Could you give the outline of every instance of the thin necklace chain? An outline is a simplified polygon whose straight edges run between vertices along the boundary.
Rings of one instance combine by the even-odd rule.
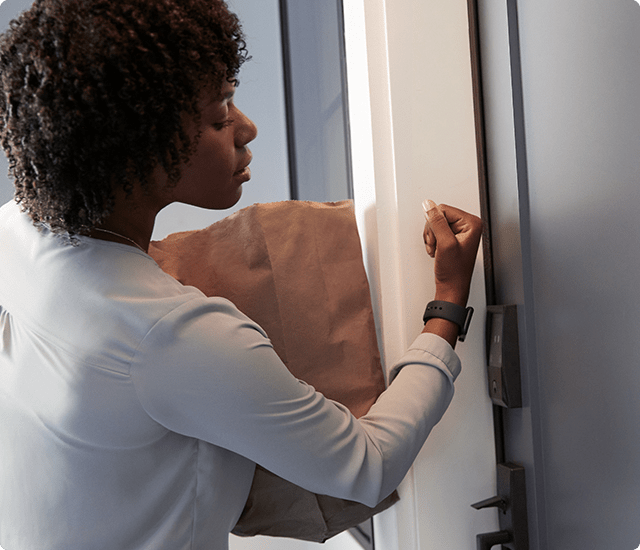
[[[134,245],[144,253],[146,254],[147,253],[137,242],[130,238],[110,230],[97,228],[94,228],[95,231],[98,231],[114,235],[130,242]]]

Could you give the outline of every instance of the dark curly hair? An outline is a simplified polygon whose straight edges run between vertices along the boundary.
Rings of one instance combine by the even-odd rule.
[[[55,231],[72,235],[87,232],[107,216],[113,208],[115,185],[131,191],[133,182],[149,185],[153,170],[161,166],[175,185],[180,176],[179,165],[188,159],[194,146],[185,132],[185,116],[199,121],[198,101],[203,91],[219,92],[225,79],[234,83],[241,64],[248,58],[241,26],[223,0],[37,0],[32,7],[11,23],[8,31],[0,36],[0,143],[6,152],[15,187],[15,199],[36,223],[45,223]]]

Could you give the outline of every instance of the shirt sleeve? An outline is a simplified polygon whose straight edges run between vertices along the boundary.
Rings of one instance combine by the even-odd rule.
[[[276,474],[310,491],[356,501],[373,506],[395,489],[405,475],[434,425],[440,420],[453,395],[453,383],[460,369],[459,360],[449,345],[441,338],[427,334],[420,335],[403,358],[392,370],[394,380],[365,416],[355,419],[346,407],[327,399],[310,386],[291,375],[274,350],[264,331],[226,300],[218,298],[193,299],[174,310],[157,323],[142,342],[132,363],[131,374],[141,404],[153,419],[172,431],[209,442],[244,456]]]

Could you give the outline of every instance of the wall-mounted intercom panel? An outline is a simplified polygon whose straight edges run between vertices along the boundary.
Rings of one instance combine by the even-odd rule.
[[[507,408],[518,408],[522,407],[520,372],[520,360],[518,332],[517,306],[513,305],[487,306],[487,321],[486,325],[488,378],[490,396],[494,404]]]

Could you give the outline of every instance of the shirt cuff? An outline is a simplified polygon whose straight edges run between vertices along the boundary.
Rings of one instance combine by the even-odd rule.
[[[403,367],[410,364],[414,364],[428,366],[436,368],[442,371],[452,384],[455,380],[461,371],[461,363],[459,358],[448,342],[436,334],[428,333],[421,333],[414,341],[401,359],[389,368],[387,374],[389,383],[391,383]]]

